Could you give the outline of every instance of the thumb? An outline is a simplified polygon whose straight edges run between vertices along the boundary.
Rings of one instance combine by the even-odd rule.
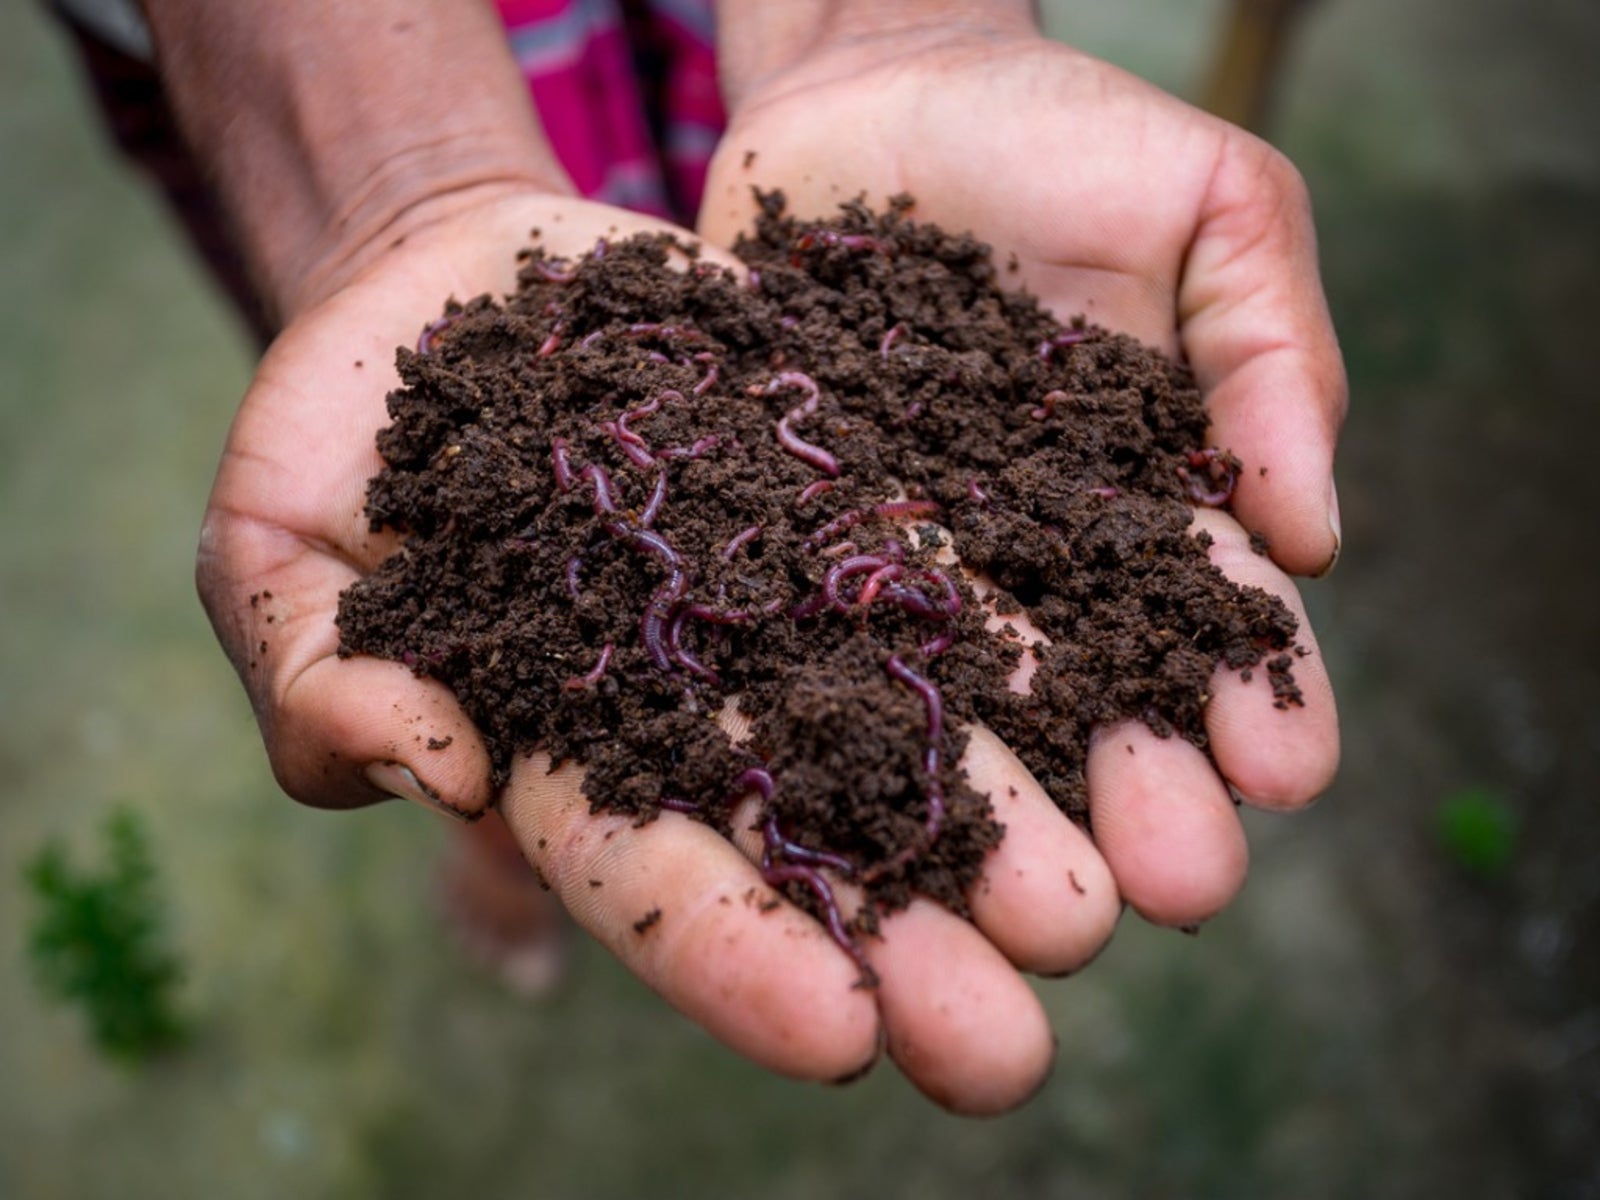
[[[1274,558],[1287,570],[1304,575],[1326,572],[1338,555],[1340,534],[1332,471],[1335,442],[1349,403],[1346,376],[1320,280],[1308,192],[1298,172],[1279,152],[1242,131],[1232,131],[1223,143],[1183,268],[1178,297],[1180,337],[1212,416],[1212,443],[1236,454],[1245,463],[1232,504],[1242,524],[1267,536]]]
[[[340,659],[333,610],[340,592],[359,577],[355,567],[286,533],[221,509],[212,509],[202,535],[197,579],[209,616],[252,701],[275,776],[285,792],[302,803],[322,808],[351,809],[397,795],[467,821],[482,815],[493,799],[489,760],[483,741],[449,689],[435,680],[419,678],[402,664],[370,658]]]

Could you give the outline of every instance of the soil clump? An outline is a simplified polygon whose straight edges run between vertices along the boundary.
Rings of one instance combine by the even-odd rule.
[[[749,270],[742,279],[662,234],[609,243],[572,262],[525,251],[515,295],[455,304],[397,359],[402,380],[377,443],[386,466],[368,487],[371,525],[403,533],[403,548],[340,599],[341,653],[381,655],[448,684],[486,737],[497,778],[534,746],[583,763],[593,806],[650,820],[665,807],[730,832],[735,801],[758,796],[766,879],[829,924],[842,945],[917,892],[965,914],[965,895],[1003,831],[958,767],[967,723],[981,722],[1006,740],[1066,814],[1088,825],[1084,769],[1090,728],[1130,718],[1204,748],[1208,686],[1217,664],[1264,673],[1280,706],[1301,702],[1292,675],[1295,620],[1276,597],[1231,583],[1206,558],[1207,537],[1191,534],[1192,504],[1227,505],[1241,463],[1205,445],[1207,417],[1189,371],[1126,337],[1078,322],[1065,328],[1024,293],[1002,289],[987,245],[914,220],[906,199],[877,214],[854,202],[828,222],[797,222],[768,194],[756,232],[735,249]],[[1027,695],[1006,684],[1023,651],[1014,629],[988,630],[989,615],[951,551],[1004,615],[1025,612],[1046,637]],[[841,876],[862,885],[871,903],[845,928],[827,881]],[[736,744],[716,720],[730,700],[752,721],[752,735]]]

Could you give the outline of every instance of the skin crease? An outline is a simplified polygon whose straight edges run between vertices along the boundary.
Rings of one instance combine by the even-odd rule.
[[[922,217],[973,230],[1020,259],[1019,277],[1061,314],[1079,312],[1190,356],[1213,407],[1216,440],[1271,475],[1246,470],[1237,505],[1244,524],[1267,531],[1284,568],[1319,570],[1332,554],[1327,507],[1333,436],[1343,412],[1343,378],[1319,289],[1303,193],[1291,171],[1261,145],[1074,51],[1024,40],[963,42],[914,33],[841,48],[825,46],[737,97],[730,136],[714,165],[700,232],[725,245],[750,216],[749,184],[783,185],[802,212],[827,212],[841,195],[914,192]],[[1242,884],[1246,856],[1226,789],[1207,761],[1172,743],[1139,745],[1140,731],[1111,730],[1095,743],[1089,774],[1099,848],[1041,802],[1037,787],[1003,747],[978,735],[967,765],[1027,838],[997,851],[973,896],[976,926],[922,903],[889,919],[866,950],[884,981],[875,995],[850,987],[855,969],[815,923],[786,907],[765,916],[745,898],[770,892],[739,850],[673,813],[638,831],[586,813],[573,772],[552,775],[536,759],[520,762],[500,802],[524,850],[590,930],[672,1003],[753,1061],[795,1078],[833,1080],[861,1071],[883,1047],[917,1087],[954,1112],[997,1113],[1023,1102],[1046,1078],[1055,1051],[1041,1008],[1018,968],[1058,973],[1084,965],[1110,934],[1122,898],[1159,922],[1183,925],[1213,915]],[[417,779],[417,799],[469,815],[491,804],[483,746],[446,690],[396,664],[335,658],[337,594],[393,547],[368,531],[360,508],[398,344],[410,344],[444,299],[510,289],[515,249],[536,226],[558,254],[659,223],[546,191],[513,173],[488,170],[403,206],[360,246],[340,246],[280,308],[293,318],[263,360],[232,428],[203,529],[196,576],[208,611],[253,700],[276,777],[302,803],[341,808],[377,801]],[[1248,797],[1280,810],[1304,803],[1325,785],[1338,755],[1335,716],[1318,655],[1296,667],[1312,704],[1286,722],[1252,690],[1217,684],[1217,761]],[[1213,513],[1219,563],[1296,601],[1285,576],[1241,555],[1242,529]],[[1160,813],[1183,812],[1182,845]],[[417,752],[429,738],[452,741],[443,751]],[[1261,765],[1258,745],[1271,745],[1277,765]],[[634,927],[652,909],[661,915],[643,934]]]

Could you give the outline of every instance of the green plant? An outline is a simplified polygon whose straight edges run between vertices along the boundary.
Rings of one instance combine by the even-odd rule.
[[[47,843],[25,868],[26,880],[38,904],[29,942],[29,953],[40,988],[58,1001],[83,1007],[95,1045],[107,1056],[127,1061],[142,1061],[183,1041],[187,1029],[175,1006],[174,993],[182,974],[179,958],[167,947],[157,872],[142,824],[135,812],[118,809],[105,823],[106,862],[101,873],[78,873],[60,841]]]
[[[1457,866],[1480,878],[1493,879],[1503,876],[1509,866],[1516,844],[1516,817],[1508,804],[1496,793],[1484,788],[1470,788],[1453,793],[1439,805],[1435,815],[1436,834],[1443,849]]]

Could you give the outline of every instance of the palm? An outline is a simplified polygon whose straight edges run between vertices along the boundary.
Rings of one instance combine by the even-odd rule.
[[[1270,471],[1242,478],[1234,509],[1248,525],[1269,535],[1277,561],[1300,574],[1324,569],[1334,546],[1327,520],[1333,441],[1345,405],[1343,372],[1317,279],[1314,242],[1302,185],[1290,165],[1266,145],[1095,59],[1039,38],[952,37],[889,54],[879,46],[853,46],[814,58],[771,79],[738,112],[713,166],[699,228],[711,241],[726,245],[751,218],[750,186],[781,187],[801,215],[820,215],[859,193],[878,203],[898,191],[912,195],[919,216],[950,228],[973,231],[995,246],[999,264],[1017,263],[1016,279],[1063,317],[1079,314],[1190,359],[1212,410],[1217,441]]]
[[[954,38],[888,56],[880,46],[829,51],[771,79],[737,113],[712,170],[699,230],[724,244],[752,219],[750,187],[781,188],[799,215],[826,215],[843,199],[910,193],[917,217],[976,234],[995,246],[997,261],[1062,317],[1077,313],[1189,358],[1208,400],[1215,439],[1251,464],[1234,502],[1239,518],[1269,535],[1278,561],[1292,570],[1321,569],[1332,543],[1326,511],[1333,438],[1343,407],[1343,376],[1316,278],[1308,215],[1293,171],[1266,146],[1096,61],[1039,39],[995,43]],[[1339,754],[1334,704],[1320,657],[1300,666],[1307,708],[1277,712],[1268,693],[1220,671],[1206,717],[1215,764],[1186,742],[1158,740],[1137,724],[1104,732],[1090,752],[1088,774],[1097,848],[1121,897],[1154,921],[1182,926],[1214,915],[1243,883],[1247,855],[1228,787],[1260,807],[1295,808],[1327,786]],[[1013,964],[1026,970],[1073,964],[1062,946],[1088,944],[1091,919],[1058,893],[977,923]],[[1279,593],[1301,619],[1303,641],[1313,646],[1296,591],[1279,566],[1250,552],[1242,526],[1222,513],[1204,512],[1198,520],[1216,538],[1213,560],[1235,580]],[[1081,851],[1045,816],[1028,812],[1035,876]],[[1013,888],[1017,816],[1004,813],[1010,834],[986,873],[994,894]],[[931,1018],[915,1009],[885,1013],[893,1053],[897,1034]],[[991,1003],[980,1027],[991,1031],[1021,1011],[1014,997]],[[890,921],[885,941],[911,943],[927,932]],[[973,957],[967,966],[984,987],[998,975]],[[962,1044],[950,1060],[983,1061]],[[1022,769],[1008,761],[1002,771],[1014,783]]]
[[[531,196],[494,201],[425,228],[386,253],[330,297],[294,320],[265,355],[231,430],[205,520],[197,572],[202,599],[253,700],[276,772],[288,791],[304,802],[337,807],[383,798],[363,775],[368,764],[402,760],[419,715],[438,736],[456,738],[449,752],[431,757],[426,782],[459,807],[477,811],[487,802],[487,762],[480,743],[446,691],[393,664],[368,660],[338,661],[334,617],[339,593],[392,549],[391,540],[371,533],[363,515],[364,485],[380,466],[373,435],[386,422],[385,395],[396,383],[394,346],[412,343],[446,298],[506,292],[514,283],[513,249],[538,225],[556,253],[585,250],[602,234],[651,224],[619,211],[563,198]]]

